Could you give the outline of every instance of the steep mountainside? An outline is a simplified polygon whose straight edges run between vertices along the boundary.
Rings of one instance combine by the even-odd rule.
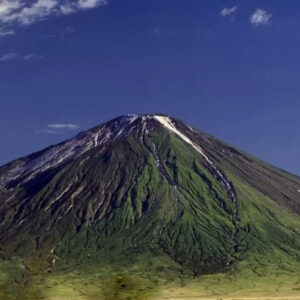
[[[300,178],[261,161],[211,136],[192,128],[179,120],[163,115],[129,115],[117,118],[78,135],[74,138],[31,155],[14,161],[0,168],[0,257],[5,261],[18,257],[23,258],[37,257],[50,259],[52,266],[62,263],[97,261],[117,257],[117,265],[132,255],[136,258],[147,253],[149,261],[159,256],[167,259],[195,275],[236,270],[246,262],[251,266],[253,260],[264,266],[276,264],[285,269],[298,266],[300,259]]]

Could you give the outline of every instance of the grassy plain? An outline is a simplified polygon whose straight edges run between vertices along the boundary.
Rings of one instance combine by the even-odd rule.
[[[67,265],[51,268],[49,263],[25,262],[15,261],[11,263],[2,262],[0,276],[1,280],[0,295],[0,300],[139,300],[174,299],[276,299],[300,299],[300,269],[296,266],[292,269],[286,270],[280,266],[265,267],[258,264],[254,268],[250,268],[245,262],[239,266],[237,270],[230,272],[199,276],[195,276],[188,270],[177,265],[166,257],[156,257],[149,265],[147,257],[141,257],[134,265],[117,268],[112,265],[91,262],[76,267]]]

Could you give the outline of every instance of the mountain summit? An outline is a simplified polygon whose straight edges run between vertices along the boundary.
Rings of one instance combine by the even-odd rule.
[[[281,170],[192,127],[177,119],[162,114],[148,115],[132,115],[119,117],[79,134],[71,139],[0,167],[0,257],[5,261],[18,257],[23,258],[38,257],[52,262],[51,269],[63,264],[97,262],[98,266],[107,262],[119,266],[123,264],[138,264],[139,257],[146,257],[149,264],[146,268],[151,269],[151,263],[158,259],[197,275],[219,272],[236,272],[245,263],[256,268],[257,264],[268,265],[278,264],[284,268],[288,265],[297,265],[300,260],[300,178]]]

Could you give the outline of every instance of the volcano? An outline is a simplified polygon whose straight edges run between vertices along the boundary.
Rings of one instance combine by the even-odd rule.
[[[176,280],[180,278],[200,278],[217,274],[238,274],[242,269],[262,277],[265,270],[288,272],[295,281],[295,291],[300,290],[297,272],[300,264],[300,178],[260,160],[208,134],[202,132],[177,119],[163,114],[147,115],[133,115],[119,117],[79,134],[73,138],[0,167],[0,291],[5,299],[53,299],[40,290],[43,283],[57,274],[80,272],[97,279],[101,288],[93,294],[80,287],[85,299],[143,299],[148,292],[142,288],[134,292],[132,280],[127,271],[158,286],[163,280]],[[95,276],[104,268],[109,269],[106,274],[117,274],[112,288],[102,277]]]

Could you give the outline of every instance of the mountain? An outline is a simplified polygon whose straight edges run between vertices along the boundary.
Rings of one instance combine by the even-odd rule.
[[[82,299],[146,299],[155,287],[180,279],[183,285],[191,278],[203,278],[220,274],[237,274],[250,271],[260,277],[269,270],[289,274],[295,279],[294,291],[300,291],[300,283],[297,270],[300,270],[300,178],[277,168],[192,127],[177,119],[162,114],[121,116],[82,133],[71,139],[0,167],[0,298],[7,299],[78,299],[74,295],[67,298],[51,298],[51,289],[57,285],[66,287],[57,278],[64,275],[71,282],[69,275],[76,273],[82,280],[74,285],[81,286]],[[97,282],[81,284],[84,278],[97,278]],[[115,276],[111,285],[106,282],[105,276]],[[44,285],[48,285],[49,292],[42,291]],[[96,285],[100,289],[92,292]]]

